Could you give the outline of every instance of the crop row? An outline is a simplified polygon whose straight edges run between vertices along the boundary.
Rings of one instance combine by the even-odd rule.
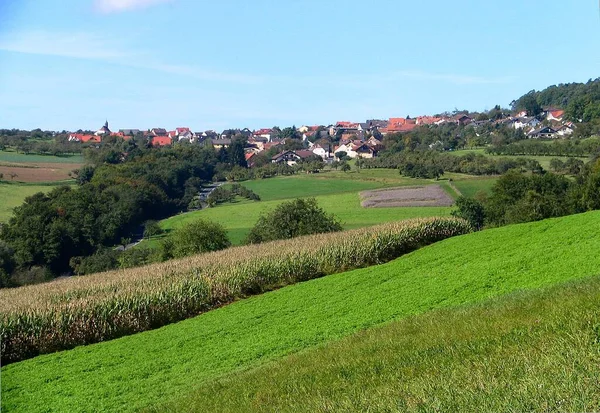
[[[243,297],[298,282],[352,269],[386,262],[418,248],[449,237],[464,234],[471,230],[465,221],[454,218],[426,218],[387,224],[345,232],[306,236],[295,239],[234,248],[138,268],[64,279],[45,284],[0,291],[0,326],[2,363],[7,364],[42,354],[107,340],[155,328],[193,316]]]

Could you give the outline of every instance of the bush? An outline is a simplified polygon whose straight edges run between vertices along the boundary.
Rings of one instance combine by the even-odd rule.
[[[200,253],[215,251],[224,249],[230,247],[231,243],[227,236],[226,232],[222,225],[201,219],[190,223],[181,228],[176,230],[163,244],[162,259],[179,258]]]
[[[76,275],[83,275],[107,271],[118,268],[119,264],[118,257],[119,259],[120,252],[109,248],[103,248],[90,256],[84,257],[74,257],[70,260],[70,264]]]
[[[144,227],[144,232],[143,234],[144,238],[150,238],[150,237],[162,234],[164,231],[156,220],[149,220],[145,222]]]
[[[271,212],[260,217],[257,223],[248,235],[247,242],[252,244],[275,240],[293,238],[298,236],[339,231],[343,228],[337,219],[332,215],[327,215],[324,210],[320,208],[314,198],[308,199],[298,199],[280,204]]]
[[[465,197],[461,195],[456,201],[456,206],[458,209],[453,211],[452,215],[457,217],[462,218],[469,222],[473,228],[478,230],[482,228],[484,224],[485,216],[485,212],[484,207],[482,203],[475,199]]]

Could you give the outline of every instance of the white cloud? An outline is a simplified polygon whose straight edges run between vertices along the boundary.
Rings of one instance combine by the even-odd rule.
[[[95,0],[95,5],[96,9],[103,13],[110,13],[127,11],[145,8],[163,3],[167,3],[175,0]]]

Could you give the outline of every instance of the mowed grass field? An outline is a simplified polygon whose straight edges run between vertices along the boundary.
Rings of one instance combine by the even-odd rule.
[[[233,244],[238,245],[244,241],[250,230],[256,223],[260,215],[273,209],[284,200],[302,197],[315,197],[320,205],[327,213],[335,215],[341,222],[345,230],[411,218],[434,216],[448,216],[452,207],[363,208],[360,204],[359,191],[386,187],[431,184],[436,182],[432,180],[420,180],[402,177],[397,170],[364,170],[359,173],[355,172],[347,173],[335,172],[311,175],[299,175],[287,177],[278,177],[261,180],[246,181],[241,184],[257,193],[262,199],[258,202],[242,202],[230,204],[223,204],[216,207],[174,216],[161,222],[161,227],[168,231],[178,228],[189,222],[201,218],[220,223],[224,226]],[[156,239],[148,242],[142,242],[141,246],[156,246]]]
[[[0,151],[0,163],[21,163],[25,164],[46,163],[53,163],[80,164],[84,163],[83,155],[73,155],[57,156],[49,155],[27,154],[19,153],[15,151],[6,150],[4,151]]]
[[[453,182],[456,188],[460,191],[463,196],[470,197],[474,197],[477,193],[482,192],[489,195],[492,189],[499,177],[493,176],[495,177],[480,177],[471,179],[459,180]]]
[[[58,185],[54,184],[47,184],[43,185],[39,184],[24,184],[8,182],[0,182],[0,222],[6,222],[11,217],[13,208],[19,206],[24,202],[25,198],[39,192],[43,192],[45,193],[50,191]]]
[[[448,239],[383,265],[324,277],[247,299],[167,327],[111,341],[23,361],[2,368],[2,407],[10,411],[131,411],[153,408],[157,411],[224,411],[253,410],[321,411],[360,410],[372,400],[377,406],[406,404],[413,407],[449,410],[472,400],[489,401],[488,406],[510,411],[512,405],[528,410],[553,410],[537,403],[545,400],[584,409],[595,405],[585,403],[591,395],[598,395],[597,368],[597,353],[589,354],[598,342],[591,333],[598,330],[597,290],[580,312],[566,313],[555,324],[542,307],[537,318],[527,320],[528,311],[522,311],[519,317],[507,315],[479,332],[477,328],[495,316],[484,307],[464,308],[454,315],[429,318],[410,318],[391,332],[373,328],[330,349],[322,345],[379,325],[436,310],[474,304],[517,291],[536,289],[600,274],[600,212],[590,213],[500,228]],[[307,365],[296,364],[301,381],[276,382],[263,389],[266,377],[249,384],[254,368],[303,350]],[[377,377],[412,377],[410,382],[377,383]],[[404,350],[377,361],[375,356],[409,342]],[[357,349],[363,358],[354,359],[351,347],[358,342],[366,342],[366,350]],[[329,360],[317,353],[312,359],[308,352],[316,348],[337,355]],[[241,390],[228,405],[227,386]],[[261,367],[274,370],[273,381],[279,378],[277,364]],[[580,288],[575,291],[592,291],[598,283]],[[499,377],[509,379],[506,383],[493,375],[503,369],[507,370]],[[515,302],[533,303],[526,294]],[[571,321],[570,329],[562,331],[561,322]],[[498,312],[511,306],[500,302]],[[354,389],[354,393],[344,393],[344,386]],[[458,320],[472,310],[474,316]],[[564,308],[559,302],[552,311]],[[394,365],[399,360],[413,363]],[[545,331],[557,334],[542,337]],[[555,297],[568,297],[560,291]]]
[[[341,412],[449,411],[456,412],[549,411],[580,412],[600,410],[600,354],[598,347],[600,332],[596,327],[600,314],[600,277],[593,277],[544,289],[520,292],[475,304],[434,311],[363,331],[344,339],[326,344],[244,372],[236,372],[205,383],[188,395],[147,410],[154,412]]]

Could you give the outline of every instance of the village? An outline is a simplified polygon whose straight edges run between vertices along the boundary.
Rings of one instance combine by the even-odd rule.
[[[487,119],[479,120],[477,116],[461,113],[452,116],[446,115],[390,118],[386,120],[372,119],[362,122],[339,121],[334,124],[296,127],[291,128],[296,139],[301,140],[303,149],[283,150],[270,158],[273,163],[285,163],[291,165],[315,155],[330,163],[336,158],[374,158],[383,147],[381,142],[386,135],[411,132],[418,127],[451,123],[476,129],[488,124],[501,125],[523,131],[528,139],[556,139],[570,137],[577,126],[572,122],[564,119],[564,109],[546,108],[539,116],[529,116],[525,110],[493,120]],[[147,130],[133,129],[121,129],[117,132],[112,132],[107,120],[104,125],[94,133],[69,133],[68,142],[92,143],[100,143],[109,136],[118,137],[127,140],[137,137],[143,137],[154,147],[169,146],[175,143],[186,143],[202,145],[211,145],[216,149],[229,147],[235,137],[241,137],[246,140],[245,152],[248,165],[253,166],[252,158],[257,154],[285,144],[287,137],[283,137],[280,128],[242,129],[227,129],[219,133],[213,130],[194,132],[188,127],[178,127],[170,131],[164,128],[152,128]]]

